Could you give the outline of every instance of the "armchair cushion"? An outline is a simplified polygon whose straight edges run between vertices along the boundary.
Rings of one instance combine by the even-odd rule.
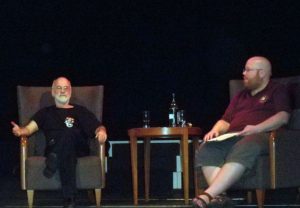
[[[101,162],[99,157],[95,156],[88,156],[84,157],[78,158],[76,170],[77,172],[77,187],[81,189],[87,189],[102,188],[103,183],[101,179],[102,179],[101,171],[97,170],[101,167]]]
[[[300,131],[290,130],[285,130],[283,131],[277,131],[274,138],[275,142],[274,143],[274,151],[273,155],[274,159],[274,169],[275,173],[273,173],[275,178],[274,184],[274,188],[295,187],[300,186],[300,168],[299,163],[300,153],[299,149],[300,145]]]
[[[27,168],[26,169],[26,181],[31,181],[27,185],[27,189],[40,190],[48,189],[50,190],[57,189],[61,188],[59,177],[59,173],[56,172],[53,178],[47,178],[43,175],[43,171],[45,167],[45,157],[41,156],[32,156],[26,159],[26,164]],[[76,176],[77,187],[80,189],[88,189],[101,188],[102,186],[101,175],[101,171],[97,170],[101,167],[101,162],[99,157],[95,156],[87,156],[78,158],[76,170],[77,178]]]
[[[34,190],[42,190],[46,188],[47,189],[51,190],[55,189],[59,189],[61,186],[58,173],[55,173],[55,176],[51,178],[47,178],[43,175],[43,171],[45,167],[45,160],[46,158],[42,156],[31,156],[26,159],[26,167],[25,172],[26,170],[26,175],[27,189]]]

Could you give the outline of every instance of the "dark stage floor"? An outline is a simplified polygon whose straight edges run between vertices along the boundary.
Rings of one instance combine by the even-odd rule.
[[[148,207],[146,208],[154,207],[192,207],[189,205],[183,205],[183,200],[180,199],[181,193],[168,194],[168,196],[151,196],[152,198],[147,204],[141,199],[139,202],[139,206],[133,206],[132,203],[131,193],[115,193],[113,187],[108,187],[103,190],[102,203],[102,207],[112,208],[113,207],[121,207],[125,208],[136,207]],[[19,181],[18,177],[1,177],[0,182],[0,208],[18,208],[27,207],[27,200],[25,191],[20,190]],[[296,188],[292,189],[283,189],[275,191],[271,190],[266,193],[266,207],[300,207],[300,203],[297,197],[298,193]],[[40,208],[58,208],[63,206],[61,204],[62,200],[59,191],[37,191],[35,194],[34,208],[42,207]],[[230,191],[228,194],[233,198],[236,205],[236,207],[256,207],[255,203],[248,205],[245,201],[245,192]],[[78,207],[86,208],[89,207],[96,207],[88,199],[86,191],[80,191],[78,195]]]

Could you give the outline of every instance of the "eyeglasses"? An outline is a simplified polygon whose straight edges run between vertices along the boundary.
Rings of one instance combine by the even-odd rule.
[[[253,69],[249,68],[244,68],[243,71],[244,72],[246,73],[257,70],[258,71],[259,70],[263,70],[261,69],[257,69],[251,68]]]

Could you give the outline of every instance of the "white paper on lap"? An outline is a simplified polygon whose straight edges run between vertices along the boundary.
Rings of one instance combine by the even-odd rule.
[[[222,141],[238,135],[240,133],[236,132],[229,132],[231,133],[227,133],[217,137],[211,139],[206,142],[218,141]]]

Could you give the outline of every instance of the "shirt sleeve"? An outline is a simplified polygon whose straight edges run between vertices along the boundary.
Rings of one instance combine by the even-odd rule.
[[[38,126],[39,129],[42,128],[44,123],[45,119],[46,108],[42,108],[44,109],[41,109],[32,116],[31,120],[35,121]]]

